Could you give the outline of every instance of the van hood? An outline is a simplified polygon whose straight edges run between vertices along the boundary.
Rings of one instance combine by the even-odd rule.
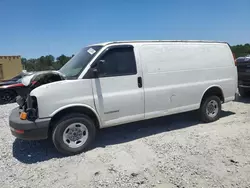
[[[34,74],[23,77],[22,80],[23,85],[31,87],[31,89],[33,89],[41,85],[42,85],[58,81],[64,80],[66,79],[65,76],[58,71],[41,71],[34,73]]]

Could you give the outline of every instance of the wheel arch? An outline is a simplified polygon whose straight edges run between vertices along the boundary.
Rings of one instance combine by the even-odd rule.
[[[63,116],[70,113],[82,113],[90,117],[94,122],[97,129],[99,129],[102,123],[100,118],[97,112],[91,107],[86,105],[78,104],[74,104],[66,106],[60,108],[51,114],[52,119],[51,117],[50,125],[49,126],[51,130],[53,128],[55,123]]]
[[[200,104],[202,104],[202,101],[207,97],[214,95],[219,97],[223,104],[225,100],[222,88],[218,85],[213,85],[209,87],[203,92],[203,93],[202,97],[200,101]]]

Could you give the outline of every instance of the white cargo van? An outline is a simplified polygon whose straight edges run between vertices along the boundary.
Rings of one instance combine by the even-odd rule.
[[[220,116],[221,104],[234,100],[237,87],[237,72],[232,53],[228,43],[208,41],[125,41],[121,42],[110,42],[88,46],[84,48],[58,71],[68,79],[43,85],[32,90],[26,101],[26,107],[14,109],[11,114],[9,121],[12,134],[19,138],[32,140],[45,139],[51,136],[55,147],[61,152],[67,154],[76,154],[84,151],[95,138],[96,130],[107,127],[173,114],[195,110],[199,110],[201,121],[210,122],[217,120]]]

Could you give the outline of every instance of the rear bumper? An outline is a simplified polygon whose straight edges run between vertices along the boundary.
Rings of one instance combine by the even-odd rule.
[[[47,139],[48,137],[48,132],[49,128],[50,118],[42,119],[37,119],[36,121],[22,120],[19,117],[19,112],[20,112],[19,108],[14,108],[16,109],[13,109],[9,117],[9,124],[12,135],[13,135],[18,138],[25,140],[38,140]]]

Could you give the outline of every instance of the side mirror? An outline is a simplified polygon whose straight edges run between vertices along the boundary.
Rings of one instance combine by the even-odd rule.
[[[105,60],[101,60],[94,62],[91,66],[92,73],[95,78],[99,77],[98,76],[99,71],[100,69],[100,65],[105,63]]]
[[[90,77],[94,78],[98,78],[98,68],[97,67],[93,67],[91,66],[89,74],[93,76]]]

